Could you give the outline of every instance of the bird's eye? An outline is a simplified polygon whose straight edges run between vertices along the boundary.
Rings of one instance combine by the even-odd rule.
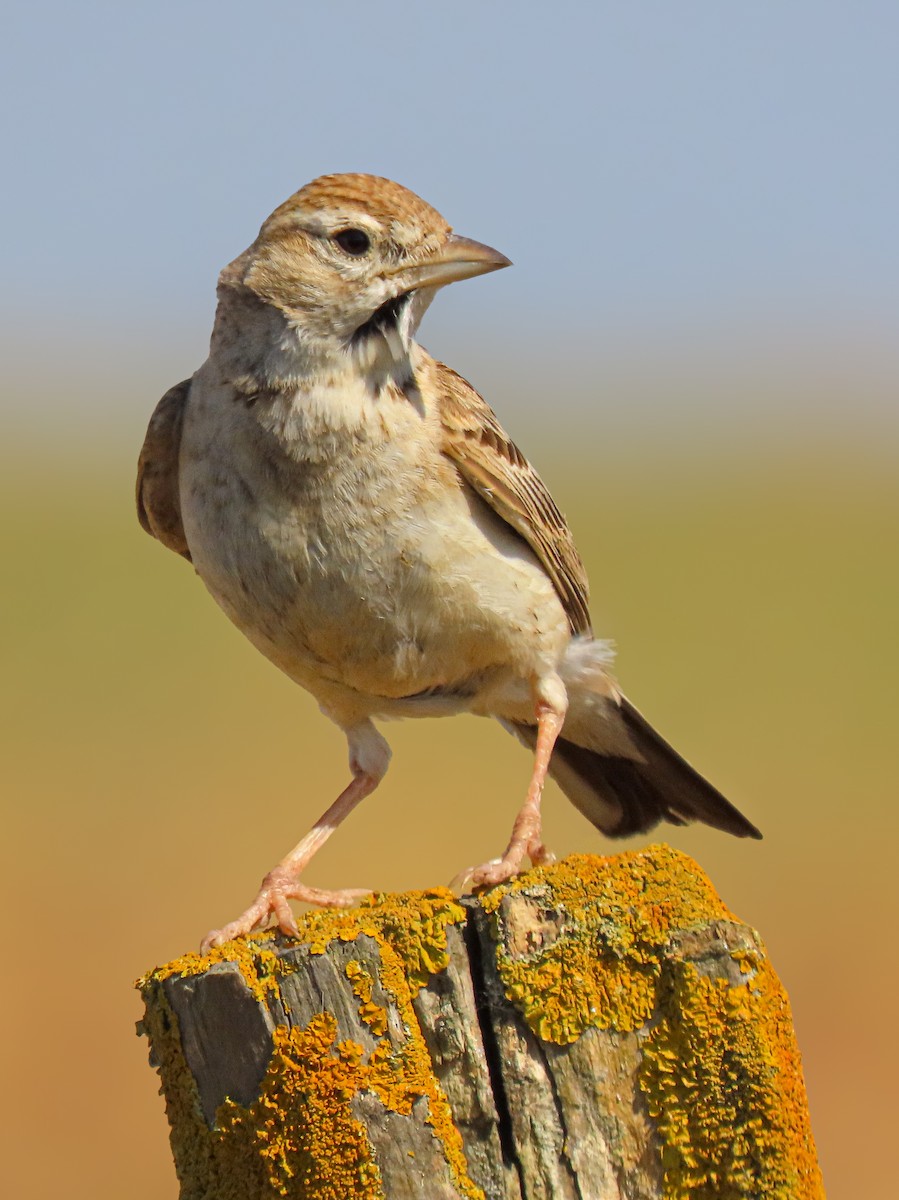
[[[333,239],[342,250],[354,257],[360,257],[367,253],[371,247],[371,241],[369,237],[363,230],[356,228],[349,228],[335,234]]]

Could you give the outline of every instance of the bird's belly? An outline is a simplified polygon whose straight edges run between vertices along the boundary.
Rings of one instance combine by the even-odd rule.
[[[370,697],[398,698],[442,688],[460,688],[502,670],[528,679],[547,659],[556,660],[568,639],[567,622],[552,585],[527,546],[484,503],[454,478],[435,481],[433,472],[443,465],[410,463],[395,446],[316,471],[299,472],[293,485],[248,483],[230,458],[227,471],[197,463],[207,477],[183,479],[182,494],[194,497],[184,511],[185,530],[197,570],[220,605],[257,647],[294,679],[321,697],[332,683]]]

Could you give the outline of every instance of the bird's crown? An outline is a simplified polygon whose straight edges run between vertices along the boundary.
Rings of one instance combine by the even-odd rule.
[[[443,236],[450,232],[450,227],[440,213],[409,189],[387,178],[361,173],[321,175],[297,191],[276,209],[262,226],[262,235],[271,235],[282,229],[294,227],[298,218],[320,216],[347,217],[364,217],[385,230],[405,228],[410,232]]]

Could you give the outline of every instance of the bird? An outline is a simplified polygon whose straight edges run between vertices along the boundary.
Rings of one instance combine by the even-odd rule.
[[[541,799],[547,774],[600,832],[614,839],[647,831],[663,819],[677,825],[697,820],[739,837],[761,837],[758,829],[664,740],[623,694],[612,672],[612,644],[592,633],[587,575],[567,522],[539,476],[474,387],[415,340],[421,318],[441,287],[511,266],[506,255],[455,232],[439,212],[404,186],[382,177],[351,173],[324,175],[303,186],[268,217],[253,244],[220,272],[209,356],[196,373],[164,394],[150,420],[137,468],[138,521],[162,545],[187,559],[226,615],[267,658],[309,693],[347,736],[351,781],[304,837],[264,878],[256,897],[240,916],[205,935],[203,952],[274,922],[285,935],[298,935],[290,899],[323,906],[351,907],[369,892],[361,889],[322,890],[303,883],[302,871],[335,829],[383,780],[391,753],[375,719],[476,714],[494,718],[533,754],[532,776],[504,853],[462,874],[471,889],[492,887],[553,859],[542,838]]]

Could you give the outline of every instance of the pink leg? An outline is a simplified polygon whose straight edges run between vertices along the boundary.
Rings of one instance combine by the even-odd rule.
[[[533,771],[526,799],[514,822],[510,840],[501,860],[486,863],[464,874],[461,878],[472,887],[491,886],[504,882],[520,872],[524,858],[528,857],[535,866],[552,860],[552,855],[542,843],[540,804],[552,751],[563,725],[567,708],[567,699],[554,688],[549,696],[541,697],[536,706],[538,730]]]
[[[265,925],[271,916],[275,917],[278,928],[287,935],[298,936],[298,928],[288,900],[294,899],[322,907],[348,907],[370,893],[369,889],[322,890],[302,884],[298,878],[316,853],[340,824],[362,800],[376,789],[386,771],[390,753],[386,743],[369,721],[348,731],[351,768],[354,774],[353,780],[321,817],[309,832],[265,877],[254,901],[238,918],[220,929],[210,931],[201,943],[201,953],[208,953],[210,949]]]

